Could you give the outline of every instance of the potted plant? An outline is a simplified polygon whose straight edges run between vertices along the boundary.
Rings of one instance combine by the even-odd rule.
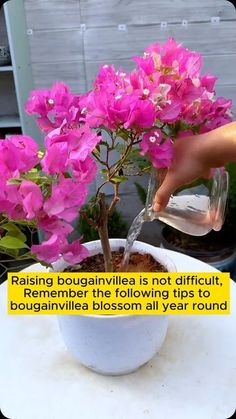
[[[45,135],[45,148],[41,152],[33,139],[25,136],[13,136],[0,143],[1,196],[0,203],[2,217],[1,228],[6,224],[14,226],[14,235],[9,228],[0,240],[0,249],[16,249],[16,258],[32,257],[44,263],[55,264],[54,269],[64,269],[65,264],[79,264],[78,269],[88,270],[88,257],[101,252],[105,263],[100,262],[100,271],[114,271],[121,268],[112,255],[112,250],[117,250],[124,241],[109,241],[107,224],[120,199],[120,188],[132,173],[143,175],[153,166],[157,169],[169,167],[172,157],[172,145],[178,136],[206,131],[230,121],[231,100],[215,97],[214,88],[216,78],[209,74],[201,75],[202,56],[186,49],[174,40],[169,38],[163,45],[157,44],[151,45],[141,57],[135,57],[136,67],[130,74],[107,65],[102,66],[96,78],[93,89],[81,96],[73,95],[62,82],[56,82],[50,90],[33,91],[26,106],[27,113],[37,115],[37,123]],[[61,327],[68,345],[84,364],[100,372],[118,374],[133,370],[148,360],[160,347],[166,332],[167,322],[162,316],[66,316],[60,318]],[[73,231],[71,223],[80,215],[98,232],[100,240],[82,246],[80,239],[70,239]],[[141,261],[147,259],[141,255],[147,252],[168,269],[175,270],[168,258],[161,259],[162,252],[155,248],[137,242],[135,246]],[[44,238],[42,243],[29,248],[21,234],[21,227],[26,225],[30,228],[39,228]],[[91,203],[89,212],[82,208],[88,195],[88,187],[95,177],[99,167],[104,180],[98,188],[95,198]],[[113,189],[113,197],[109,202],[102,189],[109,183]],[[81,342],[81,333],[85,333],[84,346]],[[96,356],[99,351],[104,355]],[[140,355],[133,357],[134,352]]]

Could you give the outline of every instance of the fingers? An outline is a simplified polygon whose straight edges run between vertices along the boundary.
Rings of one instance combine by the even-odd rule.
[[[168,203],[169,199],[171,195],[177,188],[176,182],[173,180],[172,176],[167,174],[167,175],[163,183],[158,190],[154,198],[153,205],[153,210],[159,212],[165,208]]]
[[[159,189],[158,189],[154,198],[153,205],[153,211],[159,212],[163,210],[167,205],[171,195],[177,190],[179,186],[187,184],[200,177],[203,177],[207,179],[211,178],[211,169],[206,169],[202,170],[202,169],[197,172],[196,176],[193,176],[193,171],[191,174],[188,170],[187,173],[178,173],[176,170],[170,169],[165,178],[162,184]]]

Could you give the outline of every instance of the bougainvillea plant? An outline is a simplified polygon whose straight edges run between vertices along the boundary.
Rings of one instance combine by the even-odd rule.
[[[45,136],[45,147],[41,151],[33,139],[27,136],[14,135],[7,139],[0,141],[0,161],[1,183],[0,194],[1,230],[0,251],[22,259],[30,256],[40,261],[51,264],[61,257],[69,263],[78,263],[88,256],[88,252],[79,239],[69,240],[73,230],[72,223],[78,216],[85,217],[90,224],[98,230],[102,245],[106,270],[111,272],[112,266],[107,227],[107,221],[119,200],[120,185],[127,180],[131,165],[135,165],[139,175],[152,167],[165,168],[171,164],[173,142],[180,137],[206,132],[231,121],[231,100],[215,96],[215,86],[216,78],[208,73],[201,76],[202,59],[201,55],[186,49],[174,40],[169,38],[163,45],[157,43],[146,49],[143,56],[133,58],[137,66],[129,73],[109,65],[102,66],[95,80],[93,89],[81,96],[73,95],[63,82],[56,82],[50,90],[36,90],[32,92],[26,107],[28,113],[36,116],[37,123]],[[96,198],[92,203],[94,210],[89,218],[81,209],[85,203],[88,195],[89,185],[93,182],[98,170],[102,172],[103,182],[98,188]],[[23,230],[26,226],[39,229],[43,234],[43,243],[28,248]],[[113,199],[108,203],[102,188],[108,183],[112,184],[114,191]]]

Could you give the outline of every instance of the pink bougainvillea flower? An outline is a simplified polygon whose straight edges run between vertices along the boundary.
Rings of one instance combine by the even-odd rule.
[[[31,250],[32,254],[36,255],[37,259],[41,261],[43,261],[50,264],[58,260],[61,254],[61,238],[55,234],[52,234],[50,238],[39,245],[32,245]]]
[[[162,132],[160,129],[156,129],[148,132],[144,134],[142,140],[140,144],[141,152],[142,156],[143,155],[157,147],[158,144],[159,146],[162,142],[163,137]]]
[[[94,91],[96,91],[100,93],[105,92],[108,96],[113,95],[113,96],[117,95],[119,91],[124,91],[128,83],[129,85],[129,74],[123,71],[121,68],[117,71],[115,70],[114,66],[107,65],[103,65],[100,69],[94,83]]]
[[[67,244],[62,247],[62,253],[63,259],[67,262],[71,264],[80,263],[81,261],[89,256],[89,252],[85,246],[84,246],[80,243],[80,239],[74,241],[70,244]]]
[[[202,124],[205,120],[207,115],[208,115],[212,105],[212,100],[208,98],[204,98],[196,100],[189,104],[185,104],[182,108],[182,117],[184,121],[190,124],[194,124],[198,125]]]
[[[56,128],[60,126],[64,120],[68,117],[69,122],[71,122],[71,109],[74,105],[78,105],[78,97],[72,94],[67,86],[62,82],[59,81],[54,84],[50,90],[35,90],[31,92],[31,95],[26,105],[26,111],[30,114],[35,114],[39,115],[37,122],[42,131],[47,133]],[[78,119],[78,113],[73,108],[73,116],[77,115],[77,121]]]
[[[155,69],[154,58],[148,54],[149,55],[147,55],[143,57],[134,57],[133,59],[138,65],[139,69],[142,69],[146,75],[151,76]]]
[[[149,128],[154,124],[155,118],[155,110],[154,106],[152,102],[148,100],[142,100],[138,99],[132,106],[127,120],[125,124],[124,125],[125,128],[135,127],[142,128]]]
[[[170,38],[162,44],[161,50],[162,60],[162,64],[166,67],[171,67],[181,76],[197,77],[199,75],[202,65],[202,56],[185,48],[180,44],[176,42],[173,38]]]
[[[73,175],[76,179],[76,181],[82,184],[85,183],[91,183],[94,179],[96,175],[97,171],[97,166],[94,160],[89,156],[83,161],[77,160],[73,160],[72,163],[72,171]]]
[[[46,153],[44,157],[41,162],[41,165],[45,173],[49,174],[64,173],[68,168],[68,144],[65,140],[65,142],[60,142],[52,144],[51,146],[47,148]]]
[[[82,110],[86,113],[86,121],[91,128],[97,128],[103,126],[109,129],[113,129],[114,127],[110,122],[109,118],[107,117],[108,101],[108,96],[105,90],[99,91],[94,90],[86,96],[86,101],[84,97],[83,102],[82,102],[84,106]]]
[[[91,131],[87,124],[84,124],[81,128],[73,129],[69,129],[63,126],[51,132],[46,138],[46,147],[47,147],[45,156],[41,163],[45,172],[49,174],[64,173],[74,165],[74,168],[77,161],[85,161],[89,155],[101,140],[101,136]]]
[[[6,182],[1,179],[0,182],[0,203],[1,213],[6,214],[10,217],[14,219],[14,217],[12,217],[12,213],[14,216],[14,209],[16,205],[14,199],[13,202],[10,201],[8,195],[9,186],[6,183]],[[17,191],[17,188],[15,184],[13,189]],[[21,206],[19,204],[19,206],[21,210]],[[14,197],[14,193],[13,191],[13,195]],[[24,217],[24,212],[23,215]]]
[[[211,115],[208,116],[224,116],[228,110],[232,107],[232,100],[225,99],[224,97],[219,97],[215,100],[214,100],[212,104]]]
[[[19,187],[19,192],[21,196],[22,204],[24,210],[26,214],[26,218],[29,219],[33,219],[36,215],[38,211],[42,208],[43,202],[43,198],[41,190],[39,186],[33,182],[24,180]]]
[[[18,184],[6,184],[5,189],[5,201],[1,202],[1,207],[2,211],[6,211],[8,217],[14,220],[18,220],[20,219],[22,220],[26,218],[26,213],[23,207],[22,202],[22,197],[19,191],[20,185]]]
[[[67,236],[73,231],[73,227],[68,223],[62,220],[55,216],[53,216],[49,217],[43,210],[38,217],[38,222],[39,230],[40,228],[48,239],[52,234],[57,234],[55,235],[63,237]]]
[[[125,124],[129,117],[130,111],[133,105],[133,103],[137,101],[137,97],[135,97],[132,95],[123,94],[119,94],[114,97],[110,98],[110,104],[107,109],[107,118],[108,116],[110,126],[112,126],[118,128],[120,125]]]
[[[153,57],[154,62],[156,71],[160,71],[164,74],[168,74],[175,75],[181,78],[190,77],[198,77],[202,66],[202,59],[201,55],[194,52],[188,50],[171,38],[168,39],[168,40],[161,45],[161,44],[156,43],[147,48],[145,53],[146,59],[150,56]]]
[[[24,180],[20,183],[16,184],[6,183],[5,186],[2,182],[2,192],[0,198],[0,203],[1,211],[7,213],[10,218],[15,219],[34,219],[39,211],[42,207],[43,201],[43,197],[39,186],[33,182]]]
[[[70,155],[70,159],[75,160],[77,159],[81,161],[84,161],[87,157],[94,149],[96,146],[101,140],[101,136],[96,134],[96,133],[91,131],[91,130],[87,124],[86,124],[74,132],[71,133],[71,138],[69,141]]]
[[[47,117],[39,117],[35,119],[37,120],[36,121],[38,126],[43,133],[48,133],[54,129],[59,125],[54,122],[53,122]]]
[[[158,55],[158,57],[161,53],[161,51],[162,47],[160,43],[156,42],[157,43],[152,44],[145,49],[144,55],[145,57],[149,57],[151,55],[155,57]]]
[[[184,59],[180,62],[179,70],[180,74],[185,75],[191,77],[195,77],[199,76],[202,66],[202,58],[201,54],[197,54],[193,52],[189,51],[182,47],[182,53],[184,50],[184,55],[185,55]]]
[[[106,92],[110,94],[115,92],[117,87],[120,83],[120,79],[116,73],[114,66],[108,65],[105,65],[101,66],[96,78],[94,82],[94,86],[96,90],[100,90],[105,84],[106,87]]]
[[[190,103],[197,99],[201,98],[203,94],[205,89],[201,85],[200,79],[194,79],[186,78],[186,79],[176,83],[176,97],[178,97],[180,101],[181,100],[182,104]]]
[[[46,145],[48,150],[53,144],[64,142],[68,144],[68,151],[70,159],[78,159],[82,161],[85,160],[89,153],[91,153],[96,146],[101,140],[101,136],[92,131],[88,125],[89,124],[85,124],[79,128],[75,129],[69,129],[63,126],[56,130],[51,132],[46,138]]]
[[[41,116],[47,116],[48,112],[52,109],[53,103],[49,101],[50,95],[50,90],[46,89],[41,89],[39,90],[34,90],[32,91],[25,107],[27,113],[32,114],[36,113],[37,114]]]
[[[141,155],[147,155],[155,168],[162,168],[170,166],[173,157],[173,153],[172,144],[170,138],[167,138],[164,142],[163,139],[161,130],[158,129],[144,134],[143,138],[140,144],[141,151],[140,152]]]
[[[74,159],[70,158],[70,154],[68,152],[68,143],[64,142],[53,144],[47,151],[46,155],[42,161],[42,166],[45,172],[49,174],[64,173],[69,169],[72,169],[72,173],[75,178],[77,182],[86,183],[90,183],[94,178],[96,174],[97,170],[96,164],[93,159],[88,155],[84,161],[78,159]]]
[[[9,137],[8,141],[16,147],[19,154],[18,155],[18,168],[20,172],[25,172],[31,169],[36,165],[39,163],[38,150],[38,146],[34,139],[28,136],[22,135],[13,135]]]
[[[201,86],[205,88],[206,90],[210,92],[214,92],[215,86],[216,80],[217,82],[217,77],[215,77],[212,75],[208,73],[207,73],[200,78],[201,82]]]
[[[74,99],[75,97],[70,91],[67,85],[60,81],[56,81],[58,82],[54,83],[50,91],[50,97],[53,101],[53,108],[56,113],[60,116],[61,116],[64,111],[64,116],[65,117],[70,106],[74,103]]]
[[[56,216],[69,222],[73,221],[78,215],[78,210],[85,202],[88,191],[84,184],[80,184],[69,178],[65,178],[61,176],[58,183],[53,185],[51,195],[44,203],[44,211],[50,216]]]
[[[19,177],[19,173],[25,172],[32,169],[39,161],[38,152],[38,147],[34,140],[30,137],[17,135],[4,140],[0,140],[0,172],[3,179],[15,178]]]
[[[2,180],[6,180],[10,178],[15,178],[19,177],[19,153],[17,148],[8,140],[0,140],[0,170],[1,178]]]
[[[169,103],[167,103],[165,107],[159,111],[157,113],[157,117],[163,122],[173,122],[177,120],[181,112],[182,104],[181,100],[177,98],[173,98],[175,99],[170,99]]]
[[[232,117],[230,116],[225,115],[223,116],[217,116],[211,120],[207,120],[201,127],[200,129],[200,133],[203,133],[208,132],[216,128],[220,127],[229,123],[232,121]]]
[[[32,254],[36,255],[38,259],[45,262],[50,264],[56,262],[61,256],[67,262],[73,264],[81,262],[84,259],[89,256],[89,253],[85,246],[81,245],[80,240],[76,240],[70,244],[68,242],[66,238],[53,234],[49,239],[44,241],[39,245],[32,245],[31,250]]]
[[[126,93],[130,94],[132,93],[136,93],[136,99],[142,97],[144,88],[147,87],[145,84],[149,79],[144,77],[144,75],[137,69],[136,69],[132,71],[129,77],[129,86],[126,87],[125,92]]]
[[[151,162],[155,168],[165,168],[170,166],[173,156],[173,152],[172,143],[170,139],[168,137],[164,143],[159,145],[156,149],[154,149],[149,153]]]

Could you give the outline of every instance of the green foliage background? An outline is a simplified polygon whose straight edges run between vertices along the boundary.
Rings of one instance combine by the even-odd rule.
[[[108,226],[109,238],[127,238],[128,226],[123,217],[122,213],[115,209],[111,216],[109,218],[108,222]],[[83,237],[83,242],[87,242],[99,239],[98,231],[96,230],[81,216],[78,221],[77,228],[79,232]],[[94,198],[92,198],[87,205],[83,206],[83,210],[86,210],[86,213],[89,218],[93,218],[94,212],[96,211],[96,207],[93,206]]]

